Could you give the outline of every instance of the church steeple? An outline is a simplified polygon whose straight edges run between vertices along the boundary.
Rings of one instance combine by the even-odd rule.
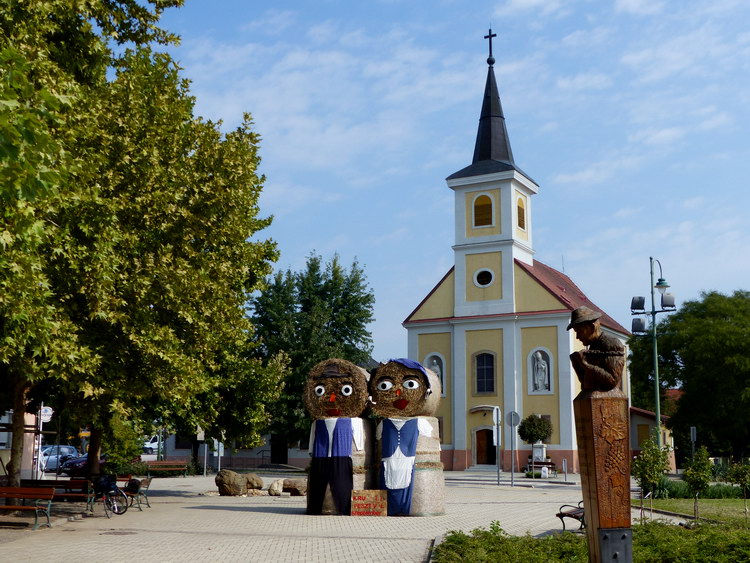
[[[473,164],[486,160],[492,160],[514,166],[511,148],[492,64],[489,65],[483,102],[476,139],[473,160]],[[487,62],[494,62],[494,58],[490,57]]]
[[[472,163],[471,165],[449,176],[447,180],[515,170],[529,177],[515,165],[511,147],[494,72],[494,66],[495,60],[492,54],[492,38],[497,36],[490,30],[485,39],[489,39],[488,71]]]

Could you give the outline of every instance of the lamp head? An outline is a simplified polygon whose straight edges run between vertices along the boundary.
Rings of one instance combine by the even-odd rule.
[[[659,292],[663,295],[668,288],[670,287],[668,283],[667,283],[665,279],[660,277],[657,282],[654,286]]]

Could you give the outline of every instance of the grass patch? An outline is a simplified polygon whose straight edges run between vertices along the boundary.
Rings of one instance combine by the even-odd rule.
[[[450,532],[442,543],[435,547],[433,555],[435,563],[473,562],[542,563],[561,561],[584,563],[588,561],[586,541],[584,535],[564,533],[537,539],[530,536],[510,536],[502,530],[497,522],[493,522],[488,529],[477,529],[468,534],[456,531]],[[741,527],[703,524],[691,529],[655,522],[650,522],[644,525],[633,525],[633,563],[685,562],[730,563],[750,560],[750,531]]]
[[[703,499],[699,498],[699,517],[723,522],[743,524],[745,520],[744,515],[744,506],[743,499]],[[653,509],[663,510],[680,514],[692,517],[693,513],[693,499],[678,499],[669,498],[667,499],[653,499]],[[650,506],[649,500],[644,500],[644,509],[647,511]],[[640,499],[632,501],[634,506],[640,507]]]

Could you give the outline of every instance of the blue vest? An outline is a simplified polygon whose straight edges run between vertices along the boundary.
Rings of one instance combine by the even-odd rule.
[[[399,431],[390,419],[386,418],[383,422],[381,441],[381,452],[382,458],[386,458],[391,457],[399,446],[405,457],[412,457],[416,455],[417,446],[417,442],[419,435],[417,418],[413,418],[406,421]]]
[[[350,457],[352,452],[353,431],[351,418],[345,417],[337,418],[332,435],[333,443],[331,450],[331,457]],[[315,420],[315,434],[313,448],[313,457],[328,457],[329,441],[329,437],[327,427],[324,420]]]

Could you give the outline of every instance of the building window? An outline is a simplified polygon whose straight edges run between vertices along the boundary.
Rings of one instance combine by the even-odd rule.
[[[479,195],[474,201],[474,227],[480,227],[491,226],[493,223],[493,208],[492,199],[487,195]]]
[[[474,368],[476,385],[475,386],[477,394],[488,394],[495,393],[495,357],[493,353],[480,353],[475,356],[475,364]]]
[[[523,198],[519,197],[517,201],[517,220],[518,228],[525,230],[526,228],[526,219],[525,204]]]
[[[476,286],[481,287],[487,287],[491,285],[494,280],[494,276],[491,270],[483,269],[477,271],[474,276],[474,282]]]

